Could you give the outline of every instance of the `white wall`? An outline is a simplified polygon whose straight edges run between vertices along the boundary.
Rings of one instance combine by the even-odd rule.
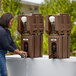
[[[29,5],[25,4],[23,4],[23,6],[21,10],[23,12],[26,14],[33,13],[39,13],[38,8],[38,6]]]

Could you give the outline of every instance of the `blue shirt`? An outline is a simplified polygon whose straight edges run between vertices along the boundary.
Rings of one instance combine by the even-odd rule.
[[[11,36],[11,34],[9,30],[10,29],[4,29],[1,25],[0,27],[0,50],[7,50],[11,52],[14,52],[15,48],[16,50],[17,48]]]

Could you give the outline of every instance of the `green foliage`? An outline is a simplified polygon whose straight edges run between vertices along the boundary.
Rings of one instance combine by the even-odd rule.
[[[76,26],[74,24],[76,16],[76,4],[73,3],[75,2],[71,3],[70,4],[70,0],[44,0],[44,3],[41,4],[39,8],[40,13],[44,16],[44,22],[47,14],[48,15],[51,14],[52,15],[60,13],[67,13],[71,15],[71,23],[72,27],[71,40],[71,51],[76,49],[76,31],[75,33]],[[44,45],[43,43],[44,54],[47,54],[48,52],[47,53],[48,49],[48,44],[47,46],[48,42],[48,35],[47,37],[46,33],[44,33],[44,41],[43,39],[44,43],[43,41]]]
[[[22,6],[22,3],[21,5],[20,0],[2,0],[1,3],[1,8],[3,12],[4,13],[9,12],[13,14],[14,16],[17,15],[21,13],[20,10]]]
[[[2,12],[0,12],[0,15],[2,15],[2,14],[7,12],[11,13],[14,17],[14,22],[12,28],[10,30],[13,38],[16,43],[17,46],[20,50],[21,46],[21,40],[20,42],[21,38],[20,40],[21,37],[17,30],[18,21],[16,20],[18,20],[17,17],[18,15],[24,13],[20,11],[20,10],[22,6],[22,3],[21,5],[20,0],[2,0],[1,2],[1,6]]]
[[[71,34],[71,51],[74,50],[76,50],[76,27],[75,25],[72,29]]]
[[[18,48],[21,49],[21,36],[18,32],[17,29],[18,23],[18,19],[16,18],[18,17],[14,18],[14,21],[11,29],[10,29],[12,37]]]
[[[48,34],[47,36],[46,31],[43,35],[43,52],[46,56],[48,53],[48,45],[49,47],[48,42],[49,44],[48,38]]]

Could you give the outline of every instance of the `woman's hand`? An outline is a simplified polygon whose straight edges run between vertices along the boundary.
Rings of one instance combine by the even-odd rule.
[[[14,53],[19,54],[20,54],[20,53],[19,49],[15,49],[14,52]]]
[[[18,54],[22,57],[27,57],[27,52],[21,51],[20,52],[17,48],[14,52],[14,53]]]
[[[27,52],[21,51],[20,50],[20,55],[22,58],[27,57]]]

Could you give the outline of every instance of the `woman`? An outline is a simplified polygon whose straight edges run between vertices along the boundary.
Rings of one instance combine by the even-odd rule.
[[[11,52],[13,52],[17,54],[23,55],[23,54],[27,56],[27,53],[23,51],[19,51],[19,49],[18,49],[13,41],[12,37],[11,36],[11,32],[10,34],[9,28],[11,28],[14,20],[14,16],[13,18],[12,14],[8,13],[6,13],[2,15],[0,19],[0,76],[7,76],[6,63],[5,55],[7,52],[7,50]]]

